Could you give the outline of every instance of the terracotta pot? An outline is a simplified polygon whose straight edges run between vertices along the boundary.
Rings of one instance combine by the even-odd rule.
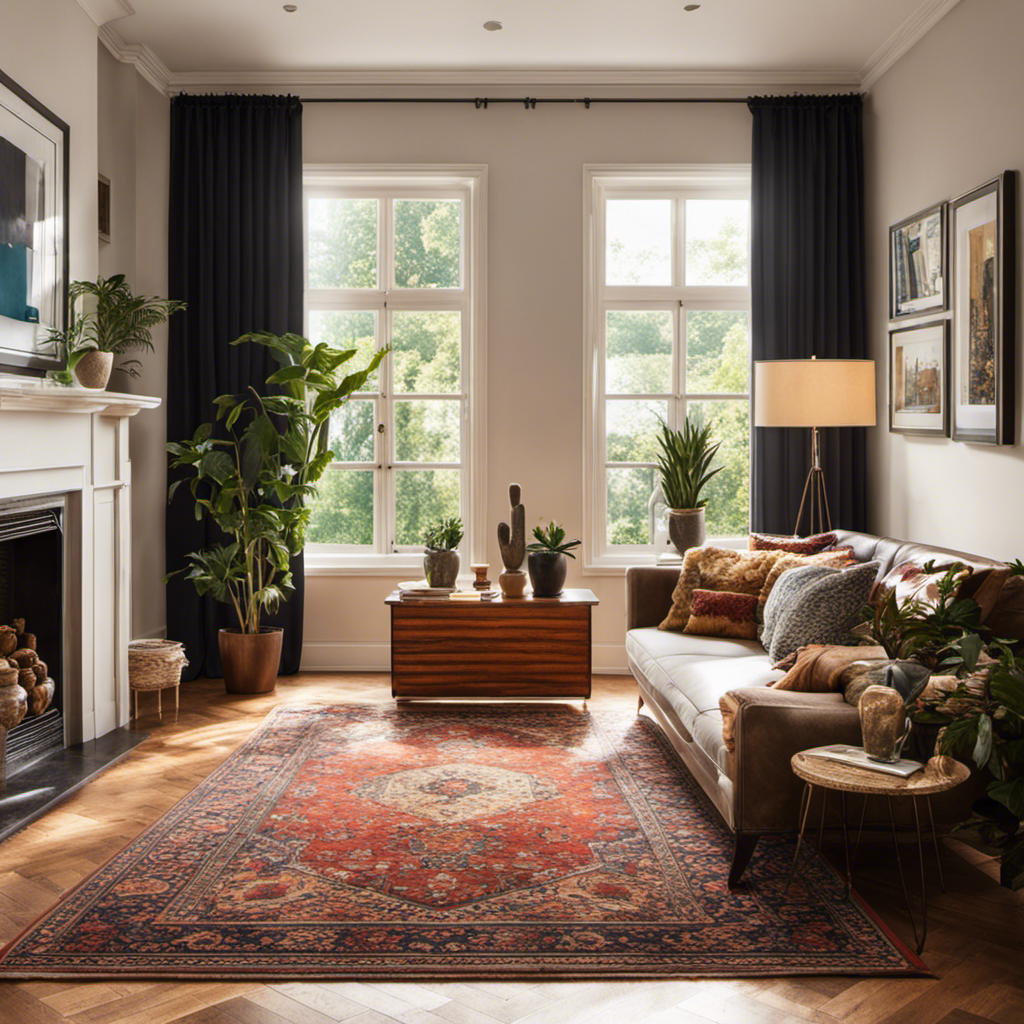
[[[457,550],[443,550],[427,549],[424,554],[423,564],[425,577],[430,587],[454,587],[457,579],[460,565],[460,557]]]
[[[79,360],[75,366],[74,374],[80,385],[87,388],[101,390],[106,388],[112,371],[113,353],[94,350],[88,352]]]
[[[262,628],[258,634],[246,634],[237,629],[219,629],[219,644],[226,692],[238,694],[259,694],[274,691],[279,668],[283,636],[282,628]]]
[[[535,551],[528,554],[528,573],[535,597],[558,597],[562,592],[567,572],[567,559],[564,553],[553,551]]]
[[[701,507],[696,509],[668,509],[668,530],[671,541],[680,555],[685,555],[686,551],[693,547],[699,547],[704,544],[706,538],[705,521],[705,508]]]

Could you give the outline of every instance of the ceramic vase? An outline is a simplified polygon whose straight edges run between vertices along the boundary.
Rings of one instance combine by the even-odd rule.
[[[567,559],[564,553],[555,551],[533,551],[528,554],[527,566],[534,597],[544,597],[549,598],[558,597],[562,592],[567,572]]]
[[[83,355],[75,365],[74,374],[80,385],[86,388],[101,390],[106,388],[112,371],[113,353],[93,350]]]
[[[423,561],[424,574],[429,587],[443,588],[454,587],[458,576],[460,564],[460,557],[458,552],[454,550],[442,550],[426,549]]]
[[[265,627],[258,633],[243,633],[238,629],[219,629],[219,644],[226,692],[247,695],[265,693],[274,690],[280,664],[283,635],[283,628]]]
[[[705,517],[705,508],[685,509],[684,510],[669,509],[667,514],[669,536],[678,553],[683,556],[689,548],[702,546],[706,540]]]
[[[861,724],[863,748],[870,759],[884,763],[892,763],[898,761],[910,730],[910,724],[902,698],[896,690],[888,686],[871,685],[861,695],[858,707]]]

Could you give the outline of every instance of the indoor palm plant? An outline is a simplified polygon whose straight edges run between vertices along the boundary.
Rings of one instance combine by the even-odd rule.
[[[66,358],[66,373],[72,373],[82,386],[100,390],[107,386],[115,355],[123,356],[134,350],[153,351],[151,329],[164,322],[174,313],[185,308],[184,302],[151,296],[135,295],[121,273],[108,278],[98,277],[96,281],[73,281],[69,287],[69,324],[64,331],[52,330],[48,339]],[[117,368],[134,377],[138,376],[139,359],[122,361]]]
[[[561,594],[567,572],[567,557],[576,559],[571,549],[580,545],[580,539],[565,540],[566,532],[561,525],[551,522],[546,530],[540,526],[534,527],[533,534],[535,541],[527,546],[528,554],[528,572],[535,597],[556,597]]]
[[[700,496],[708,483],[723,467],[709,468],[722,442],[711,443],[711,425],[696,426],[687,418],[681,431],[673,430],[663,422],[658,437],[660,452],[656,458],[660,474],[662,491],[668,510],[668,526],[670,538],[680,554],[684,554],[687,549],[702,545],[706,537],[705,522],[705,507],[708,500]]]
[[[168,444],[173,467],[185,471],[170,487],[169,500],[184,480],[189,480],[197,520],[207,516],[226,534],[226,540],[189,554],[185,572],[199,593],[231,605],[238,622],[238,629],[220,630],[219,639],[226,687],[232,692],[265,692],[275,685],[283,631],[261,626],[263,612],[273,612],[293,591],[289,560],[302,549],[316,484],[334,456],[328,444],[329,416],[363,385],[389,349],[379,350],[364,368],[342,376],[342,367],[358,353],[355,349],[341,350],[292,334],[278,336],[263,332],[245,335],[231,344],[260,344],[268,347],[281,368],[267,378],[265,395],[252,388],[242,395],[223,395],[214,400],[222,427],[218,434],[213,423],[202,424],[190,440]]]
[[[460,560],[457,548],[463,537],[463,524],[460,516],[449,516],[441,518],[426,528],[424,535],[425,549],[424,560],[424,573],[429,587],[454,587],[459,572]]]

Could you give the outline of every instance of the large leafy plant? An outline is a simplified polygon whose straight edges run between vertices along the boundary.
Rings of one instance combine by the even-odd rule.
[[[281,367],[267,378],[267,394],[251,388],[242,395],[222,395],[215,400],[220,433],[212,422],[201,425],[190,440],[167,444],[173,467],[185,471],[171,486],[168,500],[187,479],[194,499],[196,520],[209,516],[226,536],[226,540],[189,554],[185,573],[199,591],[233,607],[243,633],[259,633],[262,613],[274,611],[293,590],[289,559],[302,550],[316,483],[335,456],[328,444],[329,418],[371,375],[389,349],[378,350],[366,367],[343,375],[342,369],[357,353],[357,349],[341,350],[293,334],[277,335],[263,332],[244,335],[232,343],[265,345]]]
[[[661,477],[662,492],[669,510],[686,510],[704,507],[708,501],[699,497],[707,483],[725,467],[708,469],[722,442],[711,443],[711,425],[697,426],[687,419],[681,431],[671,429],[663,423],[657,439],[661,450],[656,458]]]
[[[69,287],[69,325],[64,331],[51,330],[47,341],[65,354],[67,370],[71,372],[84,355],[91,351],[107,352],[122,356],[133,350],[153,351],[151,329],[164,322],[174,313],[186,308],[186,303],[154,296],[135,295],[121,273],[105,279],[101,276],[95,281],[73,281]],[[121,361],[117,368],[134,377],[138,377],[139,359]]]

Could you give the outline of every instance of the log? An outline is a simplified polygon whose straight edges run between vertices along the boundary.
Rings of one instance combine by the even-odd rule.
[[[20,642],[23,648],[29,649],[34,651],[37,650],[37,636],[33,633],[25,632],[20,635]]]
[[[11,626],[0,626],[0,657],[6,657],[13,653],[18,647],[18,637],[16,632]]]
[[[29,713],[34,716],[41,715],[50,706],[55,690],[55,682],[51,679],[46,679],[45,681],[34,687],[28,692]]]
[[[31,667],[39,660],[38,656],[34,650],[27,648],[19,648],[9,658],[21,668]]]
[[[48,677],[48,668],[45,662],[39,660],[32,666],[31,666],[37,680],[41,682]]]

